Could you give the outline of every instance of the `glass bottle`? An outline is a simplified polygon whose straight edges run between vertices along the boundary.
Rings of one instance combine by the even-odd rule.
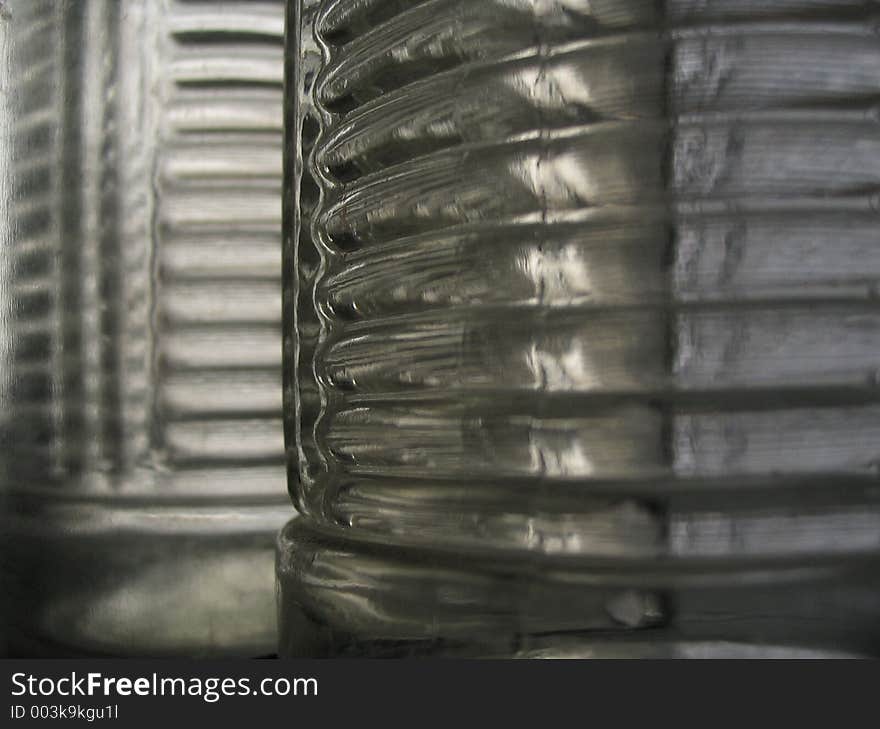
[[[880,405],[878,193],[880,189],[880,53],[873,10],[861,0],[476,0],[294,0],[288,4],[285,206],[285,419],[292,493],[302,517],[285,529],[278,545],[282,655],[702,656],[863,654],[880,651]]]
[[[273,552],[276,532],[291,510],[285,499],[280,384],[280,225],[283,2],[158,0],[9,0],[0,9],[3,144],[4,204],[0,242],[0,348],[0,431],[3,474],[2,549],[6,635],[15,654],[206,655],[263,655],[273,652],[275,640]]]

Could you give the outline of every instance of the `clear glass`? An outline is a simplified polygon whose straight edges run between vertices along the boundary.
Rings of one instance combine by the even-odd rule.
[[[285,416],[294,501],[304,516],[282,534],[278,563],[282,653],[385,655],[438,652],[467,655],[820,655],[880,652],[880,341],[878,216],[880,184],[880,57],[875,18],[863,0],[428,0],[293,0],[289,5],[285,220]]]
[[[280,226],[283,3],[222,0],[8,0],[2,4],[2,154],[0,268],[0,391],[4,622],[13,653],[92,653],[145,655],[268,654],[275,646],[273,551],[275,534],[291,511],[285,497],[280,380]]]

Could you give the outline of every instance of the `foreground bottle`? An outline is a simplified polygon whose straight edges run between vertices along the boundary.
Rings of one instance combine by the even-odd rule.
[[[880,52],[875,5],[859,0],[561,0],[551,3],[534,0],[306,0],[289,5],[285,265],[286,428],[298,462],[291,490],[302,515],[280,537],[278,564],[282,653],[381,655],[424,653],[537,656],[796,656],[880,653],[880,237],[880,115]]]
[[[261,655],[275,651],[273,550],[276,534],[291,509],[285,499],[280,384],[280,220],[283,3],[167,0],[9,0],[0,7],[0,126],[0,205],[9,206],[0,217],[0,464],[3,468],[2,559],[4,636],[16,654],[203,655]]]

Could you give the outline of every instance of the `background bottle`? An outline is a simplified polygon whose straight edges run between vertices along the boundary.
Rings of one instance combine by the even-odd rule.
[[[92,0],[15,0],[3,3],[2,118],[8,213],[2,235],[2,365],[3,567],[6,636],[14,653],[167,655],[268,654],[275,648],[273,553],[274,535],[290,508],[284,506],[280,371],[280,216],[283,5],[279,2]]]

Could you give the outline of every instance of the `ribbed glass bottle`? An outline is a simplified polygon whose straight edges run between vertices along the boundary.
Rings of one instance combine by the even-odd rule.
[[[0,167],[0,292],[0,551],[3,622],[15,654],[200,655],[263,655],[275,650],[273,551],[276,534],[291,511],[285,495],[280,376],[280,229],[283,3],[230,0],[8,0],[0,4]]]
[[[293,496],[304,517],[282,533],[278,565],[282,653],[640,656],[822,655],[880,653],[880,119],[880,42],[877,3],[852,0],[296,0],[289,4],[285,220],[285,403]]]

